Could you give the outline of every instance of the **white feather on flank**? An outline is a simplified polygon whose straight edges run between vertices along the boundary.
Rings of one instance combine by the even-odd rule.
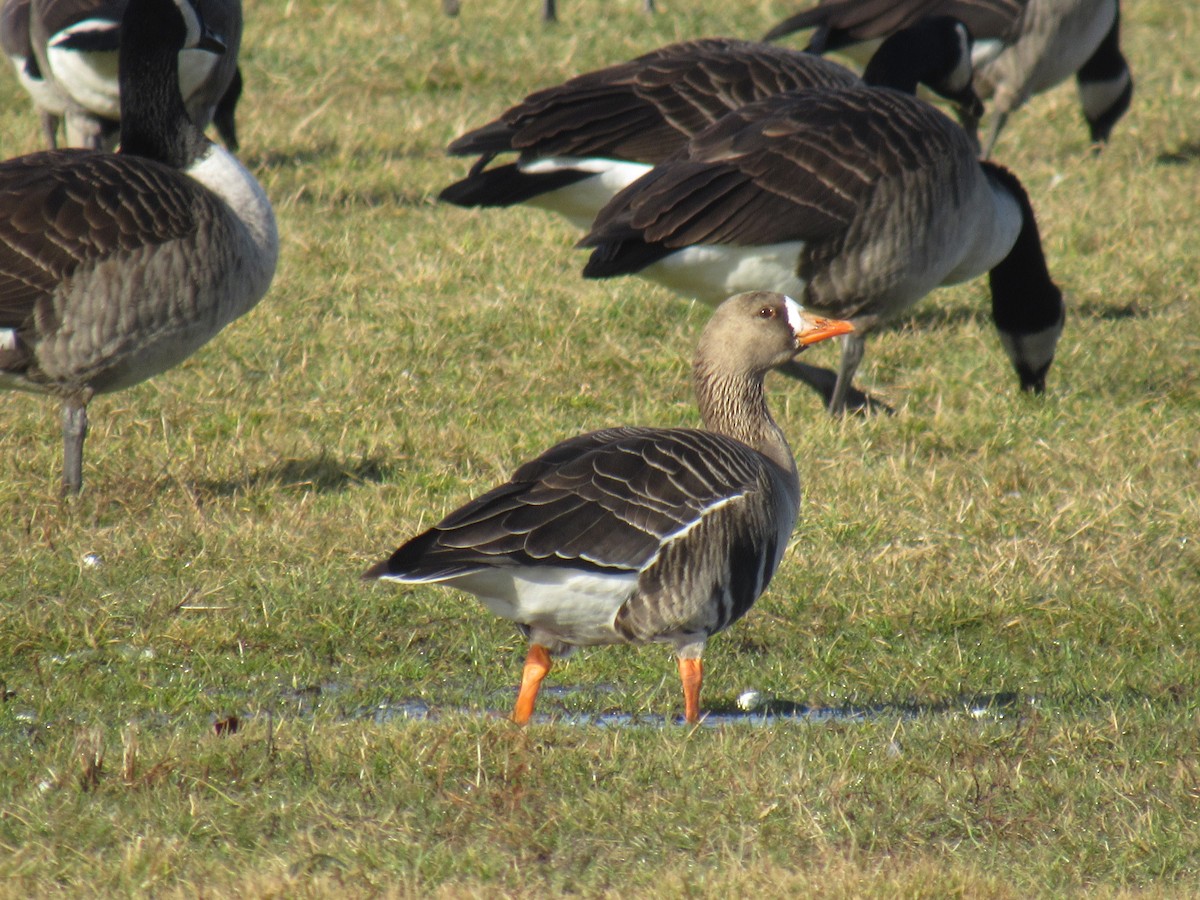
[[[560,215],[582,230],[589,230],[596,215],[614,195],[653,168],[647,164],[602,158],[546,157],[519,165],[521,171],[532,175],[568,171],[590,172],[594,175],[557,190],[542,194],[529,200],[527,205],[547,210]]]
[[[0,328],[0,350],[6,350],[11,351],[16,350],[17,346],[16,329],[4,328]]]
[[[114,51],[84,53],[55,46],[57,41],[79,32],[114,30],[119,27],[117,23],[103,19],[87,19],[62,30],[49,42],[47,53],[50,69],[59,85],[78,103],[92,113],[114,120],[120,120],[120,108],[118,74],[118,53]],[[179,52],[179,80],[182,97],[188,101],[208,79],[221,58],[216,53],[192,47]],[[189,27],[189,44],[199,41],[200,31],[193,9],[186,3],[180,6]]]
[[[116,22],[106,19],[87,19],[74,24],[55,35],[48,43],[47,58],[54,79],[75,101],[88,110],[105,118],[116,120],[120,118],[119,90],[117,76],[117,53],[110,51],[85,53],[56,46],[59,41],[74,34],[91,31],[114,31],[119,27]]]
[[[755,290],[772,290],[791,296],[802,296],[807,282],[797,274],[797,262],[805,244],[802,240],[763,246],[694,245],[675,252],[642,270],[641,274],[683,295],[716,306],[732,295]]]
[[[571,634],[573,643],[586,644],[618,641],[613,625],[616,614],[637,588],[638,573],[603,574],[550,564],[485,569],[436,581],[475,594],[494,615],[555,634]],[[408,583],[422,583],[420,579],[383,575],[380,580]]]

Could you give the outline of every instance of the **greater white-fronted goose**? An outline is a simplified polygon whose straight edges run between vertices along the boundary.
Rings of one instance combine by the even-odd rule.
[[[983,154],[989,156],[1009,115],[1034,95],[1049,90],[1074,74],[1093,142],[1106,143],[1117,120],[1129,109],[1133,86],[1131,73],[1119,47],[1119,0],[826,0],[777,24],[765,37],[770,41],[799,30],[814,28],[807,49],[817,53],[838,50],[864,60],[882,38],[929,15],[950,15],[964,22],[974,36],[975,89],[983,99],[992,98],[992,123]]]
[[[21,78],[41,115],[50,148],[56,146],[57,121],[63,119],[67,146],[113,150],[119,135],[120,102],[117,66],[122,15],[129,0],[7,0],[6,7],[24,7],[32,62],[23,63],[24,70],[36,70],[37,78]],[[227,49],[219,54],[200,48],[184,49],[179,64],[180,85],[189,114],[203,131],[221,109],[217,122],[219,135],[230,149],[237,149],[232,113],[241,89],[238,59],[242,30],[241,0],[197,0],[196,8],[213,32],[221,34]]]
[[[531,642],[512,719],[527,722],[552,658],[584,645],[660,642],[674,647],[682,680],[686,721],[697,722],[705,640],[743,616],[768,585],[785,551],[800,505],[800,483],[791,450],[767,408],[762,381],[769,369],[789,362],[808,345],[851,330],[849,323],[816,318],[782,295],[753,292],[728,299],[716,311],[703,331],[692,372],[704,429],[625,427],[592,432],[564,441],[518,469],[510,480],[467,504],[369,569],[363,577],[409,583],[442,583],[477,595],[492,613],[515,622]]]
[[[714,37],[670,45],[623,64],[594,71],[532,94],[495,120],[458,138],[447,149],[454,156],[479,156],[467,177],[443,190],[439,199],[464,207],[502,207],[522,203],[556,212],[583,230],[589,228],[597,212],[616,192],[680,149],[686,141],[732,110],[758,99],[793,90],[861,84],[863,80],[844,67],[815,56],[760,43]],[[970,38],[961,24],[945,17],[922,22],[891,37],[878,51],[864,75],[866,82],[914,92],[919,81],[978,115],[979,101],[970,86]],[[517,161],[488,168],[497,155],[517,153]]]
[[[803,366],[794,372],[824,395],[831,413],[844,411],[867,334],[940,285],[960,282],[990,270],[994,320],[1024,390],[1042,391],[1063,321],[1063,300],[1046,267],[1032,206],[1016,177],[1001,167],[978,160],[968,136],[955,123],[921,100],[887,89],[850,87],[783,95],[740,108],[692,140],[685,149],[618,194],[600,214],[581,246],[595,247],[583,273],[592,279],[635,273],[714,305],[726,294],[753,289],[782,291],[817,313],[854,321],[856,331],[845,339],[837,380],[825,371]],[[856,391],[852,405],[865,405]]]
[[[178,86],[179,49],[205,46],[215,52],[221,47],[188,0],[128,0],[121,49],[121,153],[80,150],[43,151],[0,163],[0,387],[50,393],[62,399],[65,490],[79,491],[88,403],[92,395],[126,388],[179,363],[257,303],[273,279],[279,238],[269,200],[253,176],[229,153],[208,141],[188,116]]]

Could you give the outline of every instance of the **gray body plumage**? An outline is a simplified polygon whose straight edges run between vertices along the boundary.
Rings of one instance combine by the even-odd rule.
[[[561,214],[582,229],[589,227],[596,213],[613,194],[674,152],[686,141],[736,107],[783,91],[858,83],[858,77],[847,68],[815,56],[757,43],[724,38],[711,38],[668,45],[631,61],[580,75],[561,84],[534,93],[490,123],[461,136],[447,148],[452,155],[479,157],[468,176],[443,190],[439,199],[462,206],[507,206],[522,202]],[[517,153],[514,162],[490,166],[496,156]]]
[[[0,379],[10,386],[64,395],[86,388],[97,394],[128,387],[176,365],[258,301],[271,281],[277,250],[272,227],[256,236],[226,200],[197,181],[151,159],[83,151],[49,151],[0,164],[0,304],[0,327],[15,335],[7,348],[0,347]],[[270,208],[259,203],[247,213],[262,222]]]

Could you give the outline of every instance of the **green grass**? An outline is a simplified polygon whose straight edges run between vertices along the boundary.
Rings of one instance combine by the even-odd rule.
[[[802,521],[775,582],[747,619],[709,644],[704,707],[727,711],[747,687],[784,702],[879,707],[864,721],[612,729],[567,724],[563,713],[677,714],[681,703],[672,660],[662,648],[584,651],[551,673],[550,683],[580,690],[542,699],[551,720],[520,731],[504,721],[524,652],[519,636],[463,594],[360,584],[357,574],[396,545],[552,442],[581,430],[621,423],[695,424],[687,363],[706,312],[636,279],[585,284],[571,229],[537,211],[468,212],[435,204],[435,193],[466,169],[443,145],[533,89],[685,36],[760,33],[794,5],[670,3],[647,21],[637,0],[564,4],[558,28],[542,28],[532,1],[468,2],[460,19],[442,19],[436,4],[302,2],[248,8],[242,154],[275,202],[284,245],[278,276],[264,303],[185,364],[145,385],[94,401],[81,498],[59,501],[60,440],[54,403],[36,395],[0,394],[0,692],[0,894],[248,896],[619,894],[964,897],[1193,895],[1200,890],[1200,702],[1200,328],[1197,324],[1200,12],[1161,0],[1126,5],[1124,35],[1138,91],[1108,150],[1093,159],[1070,86],[1036,99],[1010,121],[996,155],[1022,176],[1038,212],[1051,270],[1068,293],[1069,321],[1044,399],[1020,396],[988,319],[985,281],[939,292],[870,344],[859,382],[897,407],[895,417],[831,421],[804,388],[773,380],[772,404],[793,442],[806,488]],[[0,79],[0,154],[36,150],[38,125],[12,77]],[[435,721],[406,722],[383,713],[412,698],[441,713]],[[963,698],[1005,693],[1015,701],[971,714]],[[233,714],[242,728],[219,736],[212,724]],[[810,359],[832,365],[835,348],[814,348]]]

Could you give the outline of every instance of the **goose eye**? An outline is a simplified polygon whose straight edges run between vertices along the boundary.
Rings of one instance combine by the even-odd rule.
[[[758,312],[758,317],[765,319],[775,318],[777,315],[777,311],[774,307],[764,306]]]

